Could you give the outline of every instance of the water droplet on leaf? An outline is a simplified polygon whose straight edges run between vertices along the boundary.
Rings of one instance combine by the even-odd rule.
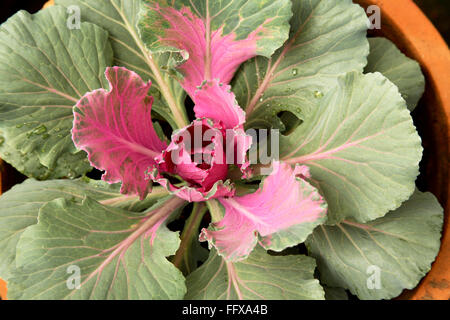
[[[320,91],[315,91],[314,94],[315,98],[321,98],[325,95]]]
[[[47,132],[47,130],[46,126],[42,125],[38,127],[33,131],[33,134],[39,135],[43,134]]]

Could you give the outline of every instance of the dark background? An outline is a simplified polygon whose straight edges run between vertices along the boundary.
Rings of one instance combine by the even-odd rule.
[[[18,11],[22,9],[29,11],[31,14],[37,11],[45,4],[46,0],[1,0],[0,9],[0,23],[2,23],[11,16]]]
[[[450,43],[450,0],[414,0],[422,9],[439,30],[447,42]],[[24,9],[32,13],[40,9],[47,0],[30,0],[26,1],[22,0],[2,0],[2,4],[0,6],[0,23],[4,22],[9,17],[19,10]],[[396,0],[388,0],[392,2]]]

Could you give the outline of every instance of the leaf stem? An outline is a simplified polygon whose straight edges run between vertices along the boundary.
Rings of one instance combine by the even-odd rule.
[[[192,272],[191,268],[189,264],[189,257],[190,251],[188,250],[191,246],[194,240],[196,242],[195,236],[197,233],[201,223],[202,219],[206,213],[207,209],[204,203],[194,203],[194,207],[190,216],[186,222],[185,226],[181,235],[181,242],[180,246],[173,259],[173,264],[179,269],[183,271],[186,275]]]
[[[155,79],[159,86],[161,93],[164,97],[174,117],[175,122],[180,129],[185,127],[189,125],[189,121],[188,121],[186,112],[184,107],[178,105],[169,87],[162,77],[162,75],[151,54],[145,51],[144,54],[146,58],[147,62],[151,69],[155,77]]]
[[[222,220],[223,218],[223,214],[219,203],[217,200],[211,199],[206,202],[208,208],[211,216],[211,221],[214,223],[216,223]]]
[[[116,197],[99,201],[100,204],[114,206],[125,202],[132,201],[140,201],[139,196],[135,196],[124,195]],[[141,201],[152,200],[152,199],[156,200],[168,195],[169,194],[167,190],[161,187],[155,187],[151,193],[147,195],[147,197],[143,200]]]

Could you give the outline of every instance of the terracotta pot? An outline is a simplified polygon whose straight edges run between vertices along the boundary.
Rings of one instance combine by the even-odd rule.
[[[54,0],[49,0],[51,1],[46,2],[43,7],[44,8],[54,5]]]
[[[5,300],[6,298],[7,292],[7,288],[6,283],[2,280],[0,278],[0,300]]]
[[[450,299],[450,213],[449,190],[450,172],[449,167],[450,157],[450,54],[447,45],[433,25],[416,5],[410,0],[354,0],[364,7],[375,4],[381,8],[382,22],[381,30],[370,31],[371,35],[384,36],[393,41],[408,56],[418,61],[421,65],[427,81],[426,92],[419,106],[413,113],[414,119],[422,138],[425,151],[418,183],[422,191],[429,191],[436,195],[445,210],[445,218],[441,249],[437,258],[433,264],[431,270],[413,291],[406,290],[399,298],[404,299],[439,299],[446,300]],[[14,178],[0,171],[0,188],[11,183],[6,180]],[[5,296],[6,290],[4,283],[0,279],[0,296]]]

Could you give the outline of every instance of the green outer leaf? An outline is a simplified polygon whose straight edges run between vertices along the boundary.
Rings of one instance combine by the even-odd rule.
[[[400,92],[405,100],[410,111],[414,110],[425,90],[425,79],[418,62],[407,57],[389,40],[385,38],[369,38],[370,48],[370,53],[368,57],[368,64],[365,69],[365,73],[376,72],[380,72],[398,87]]]
[[[41,182],[30,179],[14,187],[0,197],[0,278],[7,280],[15,268],[16,245],[24,230],[28,227],[37,223],[38,212],[40,208],[49,202],[58,198],[64,198],[74,202],[79,203],[87,196],[99,201],[103,204],[138,212],[150,207],[156,200],[168,194],[161,188],[154,188],[153,193],[148,196],[146,200],[140,202],[138,197],[128,197],[120,194],[120,184],[110,185],[104,182],[91,180],[86,178],[76,180],[53,180]]]
[[[297,245],[304,242],[307,238],[313,231],[316,226],[323,224],[326,220],[326,216],[322,217],[313,222],[309,222],[301,224],[295,225],[285,230],[276,233],[271,235],[270,240],[270,244],[264,248],[279,252],[280,252],[286,249]]]
[[[94,23],[108,31],[110,40],[114,54],[114,65],[125,67],[136,72],[146,81],[150,79],[155,83],[155,78],[147,63],[145,52],[141,51],[142,42],[137,35],[137,20],[141,7],[140,0],[104,0],[100,1],[96,0],[56,0],[56,3],[66,7],[75,6],[79,6],[81,10],[81,19],[88,22]],[[159,84],[152,84],[156,89]]]
[[[215,250],[211,250],[209,259],[198,269],[188,276],[186,282],[188,289],[185,299],[217,299],[274,300],[320,300],[324,299],[324,292],[318,281],[313,276],[316,265],[314,259],[303,255],[281,256],[272,256],[268,254],[261,248],[256,248],[246,260],[235,263],[228,263],[219,256]]]
[[[162,55],[154,55],[151,60],[153,60],[161,78],[155,75],[149,64],[149,54],[138,34],[137,25],[138,16],[141,9],[141,0],[56,0],[56,3],[68,7],[74,5],[80,7],[82,20],[97,24],[109,32],[109,36],[114,54],[114,65],[118,66],[122,66],[138,73],[145,81],[152,80],[152,87],[149,92],[155,99],[153,110],[169,122],[174,129],[178,127],[176,122],[166,101],[167,97],[163,93],[162,84],[167,89],[167,93],[173,99],[183,116],[187,119],[183,106],[186,96],[185,92],[174,77],[167,73],[160,72],[164,69],[167,70],[174,58],[170,54]]]
[[[419,163],[422,157],[421,140],[415,128],[409,111],[395,86],[379,73],[365,75],[354,72],[341,77],[335,90],[322,99],[322,104],[288,137],[280,136],[280,158],[292,164],[299,163],[310,167],[313,181],[325,197],[328,204],[328,224],[334,224],[348,218],[354,221],[365,222],[384,216],[388,211],[397,209],[402,202],[408,199],[415,190],[415,180],[419,173]]]
[[[55,169],[50,169],[41,164],[33,154],[31,157],[25,153],[19,151],[5,142],[0,144],[0,153],[5,161],[14,165],[15,169],[27,176],[33,178],[40,180],[55,179],[59,177],[65,177],[72,178],[76,177],[78,173],[90,171],[92,169],[84,152],[79,152],[75,154],[67,153],[60,156],[57,160]],[[0,130],[0,132],[0,143],[3,138]]]
[[[316,104],[315,94],[322,95],[335,86],[339,76],[351,71],[362,71],[367,62],[366,58],[369,52],[369,46],[366,38],[367,18],[363,9],[349,0],[294,0],[293,5],[294,16],[291,21],[292,32],[289,41],[270,59],[258,57],[243,65],[237,75],[233,85],[233,90],[241,107],[247,111],[247,127],[251,128],[260,127],[272,127],[284,130],[284,125],[276,115],[283,111],[289,111],[302,120]]]
[[[108,31],[110,40],[114,54],[114,65],[125,67],[138,73],[145,81],[149,79],[154,80],[154,77],[146,62],[145,56],[140,50],[135,38],[131,34],[137,31],[135,27],[137,21],[136,19],[140,10],[140,0],[104,0],[100,1],[96,0],[56,0],[56,3],[66,7],[75,6],[81,7],[81,20],[97,24]]]
[[[27,228],[17,245],[17,260],[18,270],[9,281],[9,298],[16,299],[182,299],[186,291],[183,275],[166,258],[177,250],[180,241],[177,233],[169,231],[164,224],[157,229],[155,239],[152,241],[152,233],[147,234],[147,227],[158,221],[163,222],[183,201],[167,197],[165,203],[160,203],[155,206],[154,213],[144,222],[139,222],[146,216],[119,209],[106,207],[87,197],[82,204],[70,202],[64,199],[57,199],[43,206],[40,211],[38,224]],[[71,291],[66,284],[71,275],[66,269],[70,266],[78,266],[81,270],[81,289]]]
[[[265,29],[269,29],[269,36],[261,37],[257,41],[257,54],[268,58],[285,42],[289,27],[287,20],[292,16],[290,0],[226,0],[222,1],[210,0],[144,0],[147,4],[152,5],[157,4],[164,7],[172,7],[178,10],[184,7],[189,8],[193,14],[202,19],[204,22],[209,21],[212,32],[223,28],[222,37],[234,32],[236,36],[235,40],[240,40],[245,39],[268,19],[272,19],[270,22],[265,24]],[[146,10],[142,12],[142,19],[139,23],[141,36],[149,49],[153,52],[171,52],[180,53],[179,62],[183,61],[183,54],[181,49],[166,46],[160,42],[160,38],[165,36],[165,30],[168,26],[167,21],[163,20],[159,14],[153,10]]]
[[[62,7],[51,7],[32,16],[24,11],[19,12],[0,27],[0,128],[2,139],[6,141],[7,147],[0,147],[0,156],[27,175],[43,178],[73,177],[82,175],[91,169],[84,152],[77,151],[71,139],[71,131],[73,118],[72,107],[83,94],[106,85],[103,74],[106,67],[112,64],[112,51],[106,31],[95,25],[87,23],[81,24],[81,29],[70,30],[66,25],[67,15]]]
[[[348,222],[344,222],[335,226],[322,226],[316,229],[312,236],[307,240],[307,246],[310,253],[317,260],[322,282],[328,285],[346,288],[362,299],[388,299],[398,296],[405,289],[413,289],[429,270],[439,250],[441,233],[443,221],[443,210],[433,195],[429,193],[422,193],[417,191],[403,206],[385,216],[364,225]],[[368,289],[367,282],[373,271],[367,270],[370,265],[378,266],[381,271],[380,275],[381,289]]]

